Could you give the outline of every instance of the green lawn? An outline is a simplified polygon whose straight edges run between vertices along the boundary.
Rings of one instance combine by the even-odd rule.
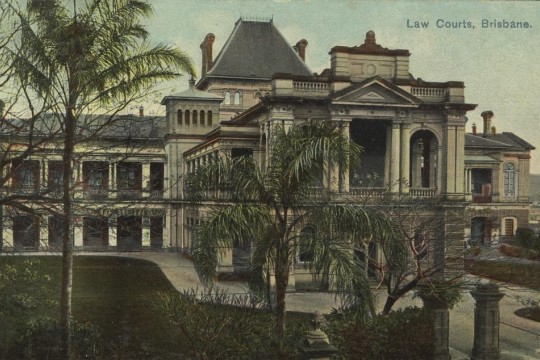
[[[158,355],[162,358],[182,358],[181,354],[189,345],[180,333],[155,306],[160,299],[159,293],[174,292],[174,289],[156,264],[146,261],[126,258],[105,256],[75,256],[74,261],[73,288],[73,317],[80,322],[89,322],[98,327],[103,338],[115,347],[128,350],[146,348],[153,354]],[[46,294],[55,300],[59,300],[61,259],[57,256],[42,256],[32,258],[39,260],[39,271],[50,276],[52,280]],[[22,267],[24,260],[30,258],[21,256],[0,256],[0,271],[4,270],[7,263]],[[26,320],[43,314],[57,316],[59,311],[57,305],[40,310],[42,314],[28,314]],[[308,324],[310,317],[306,314],[290,314],[289,321],[296,323],[300,322]],[[24,319],[18,319],[20,323]]]

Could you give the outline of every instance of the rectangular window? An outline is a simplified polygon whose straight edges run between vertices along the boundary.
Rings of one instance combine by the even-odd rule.
[[[12,184],[13,189],[17,191],[31,192],[35,192],[39,191],[40,181],[40,170],[39,161],[35,160],[24,160],[22,161],[18,160],[12,162],[13,175]]]
[[[86,247],[103,247],[108,246],[108,222],[106,218],[94,217],[85,217],[83,220],[83,245]]]
[[[37,249],[39,245],[39,219],[28,216],[17,216],[13,218],[13,235],[14,245],[16,249]]]
[[[63,243],[63,226],[64,222],[61,216],[56,215],[49,218],[48,227],[48,239],[49,247],[56,248],[61,248]]]
[[[156,197],[162,197],[164,188],[164,164],[162,163],[152,162],[150,165],[150,190],[151,196]]]
[[[133,216],[123,216],[117,218],[117,239],[118,249],[127,251],[140,249],[142,244],[142,221],[141,217]]]
[[[63,176],[63,165],[62,161],[48,161],[48,181],[47,186],[49,191],[54,194],[59,194],[62,192]]]
[[[117,185],[118,193],[120,197],[140,197],[142,188],[142,164],[138,162],[122,162],[117,165]]]
[[[163,246],[163,234],[164,222],[162,216],[150,217],[150,240],[152,249],[161,249]]]
[[[85,193],[85,197],[96,198],[102,198],[107,197],[107,193],[109,186],[109,165],[107,162],[95,161],[84,161],[83,164],[83,177]]]

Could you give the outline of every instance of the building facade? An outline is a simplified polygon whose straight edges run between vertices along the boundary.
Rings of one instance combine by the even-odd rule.
[[[166,117],[128,116],[118,122],[123,129],[113,128],[77,150],[74,179],[77,214],[74,221],[75,248],[85,250],[120,250],[167,249],[189,253],[193,239],[193,231],[202,219],[205,210],[188,205],[184,200],[183,181],[186,174],[218,156],[251,156],[264,167],[271,151],[273,129],[277,126],[288,127],[314,120],[335,122],[346,136],[364,148],[363,162],[347,170],[344,178],[336,178],[336,170],[329,167],[322,180],[321,190],[342,201],[359,201],[368,197],[376,198],[390,194],[415,199],[439,199],[429,215],[439,220],[439,226],[430,236],[439,240],[434,242],[434,257],[440,260],[449,253],[462,254],[464,239],[486,244],[499,237],[514,235],[516,227],[526,225],[529,204],[528,193],[529,157],[534,147],[509,132],[498,134],[490,128],[491,112],[484,113],[485,131],[481,134],[465,134],[466,114],[477,106],[465,102],[464,83],[460,81],[430,82],[415,77],[409,73],[410,51],[401,49],[389,49],[378,44],[373,31],[368,32],[362,44],[355,46],[335,46],[330,51],[330,67],[319,74],[313,73],[305,63],[308,43],[304,38],[291,47],[271,21],[247,21],[240,19],[219,54],[214,58],[214,34],[208,34],[201,43],[202,75],[197,84],[191,79],[188,91],[163,97]],[[3,208],[2,251],[58,249],[60,219],[53,215],[31,216],[7,204]],[[48,150],[11,163],[12,179],[5,187],[10,192],[53,194],[59,184],[60,154],[52,145]],[[245,266],[250,250],[236,249],[225,256],[221,266],[224,273]],[[382,260],[378,250],[370,247],[367,251],[370,257]],[[136,136],[126,136],[128,126],[138,132]],[[456,213],[466,220],[456,221]]]

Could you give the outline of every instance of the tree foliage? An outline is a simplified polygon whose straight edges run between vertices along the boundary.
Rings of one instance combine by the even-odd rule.
[[[217,266],[225,251],[237,244],[252,243],[252,289],[261,292],[268,291],[270,280],[275,279],[276,305],[276,332],[281,335],[284,329],[285,305],[285,292],[288,284],[290,268],[296,262],[301,229],[309,225],[317,229],[302,240],[307,252],[314,256],[305,266],[310,271],[328,280],[328,285],[338,289],[346,307],[356,309],[367,317],[372,316],[374,309],[370,288],[364,272],[352,250],[370,240],[380,242],[391,253],[403,253],[402,243],[396,240],[397,230],[391,218],[377,208],[368,205],[333,201],[328,191],[318,186],[322,177],[329,182],[340,180],[327,177],[333,167],[342,170],[342,175],[351,162],[358,161],[362,149],[343,135],[335,124],[327,122],[311,122],[290,127],[275,126],[270,144],[270,158],[266,167],[262,169],[252,157],[231,158],[222,157],[203,165],[186,177],[186,192],[189,200],[195,205],[206,200],[225,199],[221,205],[212,207],[204,214],[202,223],[197,229],[193,246],[193,258],[197,272],[205,283],[211,283],[216,276]]]

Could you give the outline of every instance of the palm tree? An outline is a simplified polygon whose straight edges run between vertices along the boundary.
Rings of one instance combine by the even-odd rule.
[[[63,193],[62,202],[64,223],[63,232],[61,312],[63,359],[70,359],[70,330],[73,247],[72,214],[72,163],[75,143],[85,140],[76,136],[76,129],[85,114],[100,109],[109,109],[107,113],[97,124],[96,131],[101,131],[110,124],[118,113],[136,100],[157,82],[174,78],[182,72],[194,73],[190,59],[178,50],[164,45],[150,46],[147,42],[148,33],[141,23],[142,19],[149,16],[153,10],[146,0],[85,0],[80,8],[76,1],[48,0],[29,0],[26,10],[18,11],[18,17],[22,26],[20,42],[9,48],[19,86],[35,95],[34,102],[48,104],[47,108],[61,116],[63,143]]]
[[[270,284],[271,276],[275,281],[276,305],[276,334],[281,337],[284,333],[286,308],[285,297],[290,271],[300,250],[310,258],[307,264],[309,270],[332,282],[332,286],[340,291],[345,307],[356,309],[365,316],[373,316],[374,308],[370,288],[364,272],[355,257],[353,249],[364,245],[366,239],[373,238],[380,242],[388,255],[404,254],[403,244],[396,240],[396,228],[390,218],[377,208],[345,201],[332,201],[332,196],[325,196],[316,185],[320,182],[323,172],[329,173],[332,166],[342,170],[359,159],[361,148],[344,137],[338,127],[329,122],[314,122],[286,129],[277,125],[270,146],[271,152],[269,164],[263,169],[250,157],[231,158],[223,157],[201,166],[186,177],[186,196],[195,205],[202,201],[215,199],[223,193],[227,194],[227,200],[209,210],[197,230],[192,250],[195,267],[202,281],[208,285],[215,277],[220,257],[235,244],[252,243],[252,289],[260,291]],[[305,225],[310,225],[313,231],[299,232]]]

